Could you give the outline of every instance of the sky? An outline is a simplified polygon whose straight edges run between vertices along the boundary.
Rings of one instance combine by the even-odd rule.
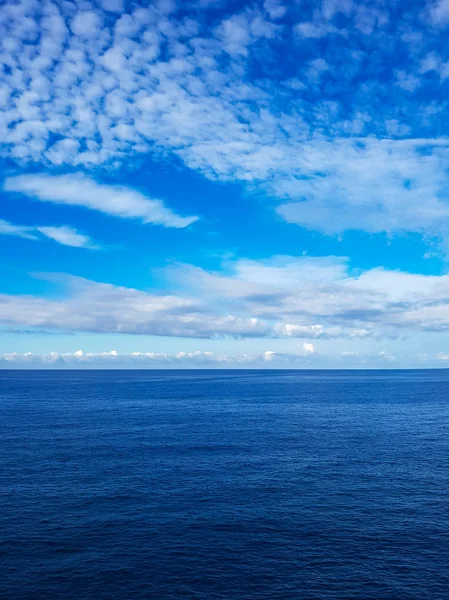
[[[449,368],[449,46],[449,0],[294,1],[158,0],[3,0],[0,9],[0,368]]]

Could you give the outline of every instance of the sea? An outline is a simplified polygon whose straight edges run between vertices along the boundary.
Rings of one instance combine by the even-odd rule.
[[[0,600],[329,600],[449,600],[449,370],[408,371],[209,371],[107,371],[1,371],[0,381]]]

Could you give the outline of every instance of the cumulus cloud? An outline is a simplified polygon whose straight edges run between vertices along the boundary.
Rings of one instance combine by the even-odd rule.
[[[279,367],[296,365],[313,366],[314,363],[306,362],[304,356],[297,354],[285,354],[266,351],[261,354],[239,354],[233,355],[202,351],[181,351],[173,354],[156,352],[134,352],[127,354],[120,354],[115,350],[98,353],[86,352],[79,350],[72,353],[51,352],[46,354],[20,353],[8,353],[0,354],[0,368],[28,368],[32,367],[65,368],[162,368],[166,367],[173,368],[193,367],[208,368],[232,367],[253,368]]]
[[[115,186],[100,184],[84,175],[80,174],[53,176],[42,174],[30,174],[6,178],[2,189],[9,192],[19,192],[40,201],[84,207],[117,217],[139,219],[146,223],[151,223],[170,227],[183,228],[196,221],[198,217],[180,217],[167,208],[161,200],[147,198],[138,191],[122,186]]]
[[[88,236],[80,233],[74,228],[67,226],[26,226],[14,224],[0,219],[0,235],[10,235],[35,240],[39,240],[39,234],[55,241],[60,244],[73,247],[95,249],[100,247],[92,241],[92,239]]]
[[[310,355],[315,354],[315,348],[313,344],[309,342],[304,342],[303,345],[304,353],[306,356]]]
[[[138,351],[127,353],[121,353],[115,350],[100,352],[90,352],[78,350],[71,352],[49,352],[45,354],[37,354],[30,352],[19,353],[13,352],[0,354],[0,369],[30,368],[71,369],[101,368],[160,369],[187,368],[211,369],[230,368],[253,369],[290,369],[294,368],[317,369],[365,368],[375,366],[383,369],[390,368],[397,368],[398,362],[397,358],[387,351],[372,353],[361,353],[349,351],[338,354],[325,355],[314,352],[277,352],[266,350],[260,353],[230,353],[196,350],[167,353],[154,351]],[[417,355],[408,358],[418,367],[424,362],[428,365],[440,366],[449,360],[448,352],[441,352],[431,355]]]

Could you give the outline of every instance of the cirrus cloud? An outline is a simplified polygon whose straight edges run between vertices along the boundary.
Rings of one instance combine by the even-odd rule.
[[[63,245],[80,248],[99,249],[98,245],[94,243],[90,237],[77,231],[76,229],[68,226],[27,226],[14,224],[4,220],[0,220],[0,235],[7,235],[25,238],[25,239],[38,240],[40,239],[38,234],[42,234],[45,237]]]
[[[146,223],[158,224],[167,227],[183,228],[196,221],[199,217],[181,217],[167,208],[161,200],[151,199],[137,191],[123,186],[115,186],[100,184],[82,174],[52,176],[44,174],[29,174],[5,178],[3,189],[8,192],[16,192],[24,194],[40,201],[83,207],[117,217],[126,218],[137,218]]]

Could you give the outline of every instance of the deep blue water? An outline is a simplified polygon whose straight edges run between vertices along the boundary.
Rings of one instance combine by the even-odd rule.
[[[0,371],[0,600],[131,600],[144,598],[154,600],[233,600],[386,599],[447,600],[449,596],[449,371],[330,372],[258,371],[96,371],[48,372]]]

